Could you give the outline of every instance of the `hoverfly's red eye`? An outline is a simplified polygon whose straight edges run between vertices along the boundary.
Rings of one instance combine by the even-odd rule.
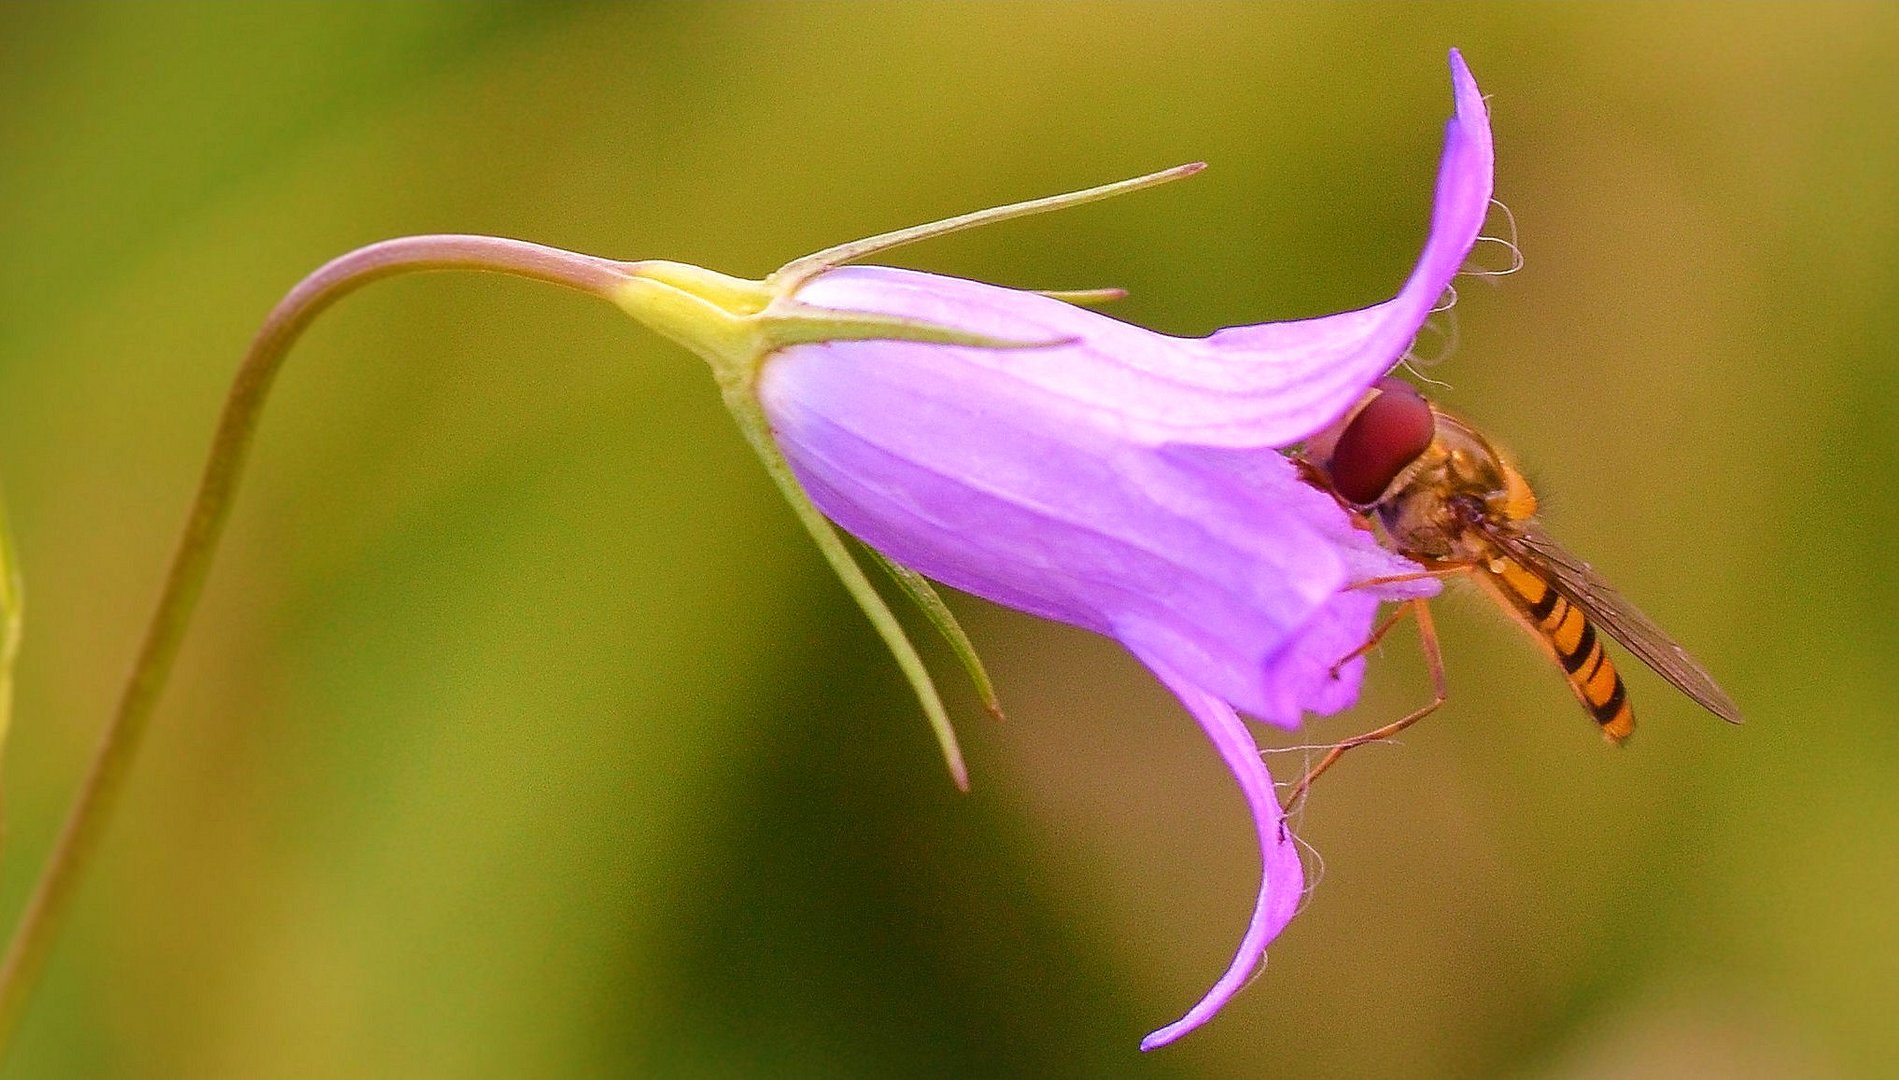
[[[1365,505],[1375,502],[1397,476],[1429,447],[1434,437],[1435,420],[1429,403],[1408,383],[1388,375],[1377,384],[1378,396],[1362,408],[1342,432],[1326,467],[1336,492],[1350,503]]]

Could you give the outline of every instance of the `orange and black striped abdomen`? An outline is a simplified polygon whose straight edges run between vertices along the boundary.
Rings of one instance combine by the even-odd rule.
[[[1608,738],[1619,743],[1631,734],[1635,725],[1623,682],[1593,625],[1584,612],[1537,573],[1509,556],[1497,555],[1478,571],[1544,643],[1564,670],[1571,688]]]

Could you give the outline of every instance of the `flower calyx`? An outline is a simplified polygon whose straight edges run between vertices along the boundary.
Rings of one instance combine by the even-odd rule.
[[[776,274],[762,281],[738,278],[688,264],[659,260],[622,264],[626,279],[615,288],[612,300],[628,314],[708,361],[723,390],[750,395],[763,360],[781,347],[844,340],[894,340],[1000,349],[1033,349],[1065,344],[1065,339],[1029,341],[1006,339],[921,321],[873,313],[833,310],[799,302],[794,293],[809,277],[783,278]]]
[[[1066,339],[1023,340],[997,337],[955,327],[878,313],[837,310],[803,303],[796,296],[805,285],[827,271],[903,245],[983,225],[1088,203],[1193,175],[1205,167],[1195,163],[1080,191],[992,208],[834,246],[788,263],[762,280],[743,279],[679,262],[652,260],[618,264],[623,277],[609,297],[629,315],[705,359],[728,397],[751,395],[765,358],[782,347],[831,341],[891,340],[1009,350],[1046,348],[1069,343]],[[1054,292],[1047,294],[1080,305],[1118,298],[1119,289]]]

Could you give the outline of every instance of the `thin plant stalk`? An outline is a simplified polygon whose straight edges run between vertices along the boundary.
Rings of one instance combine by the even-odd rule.
[[[4,500],[0,500],[0,760],[4,760],[4,753],[11,732],[14,695],[14,668],[21,639],[23,608],[21,576],[16,550],[5,513]],[[0,838],[4,838],[4,820],[0,818]]]
[[[73,804],[0,964],[0,1049],[10,1045],[24,1005],[38,977],[78,883],[123,792],[126,777],[175,662],[184,634],[199,600],[252,445],[264,402],[291,346],[316,316],[343,296],[374,281],[406,272],[461,269],[497,272],[566,286],[605,298],[626,275],[618,263],[521,241],[486,236],[430,235],[397,239],[364,247],[329,262],[294,287],[271,312],[249,348],[228,395],[197,492],[154,613],[116,709],[102,733]]]

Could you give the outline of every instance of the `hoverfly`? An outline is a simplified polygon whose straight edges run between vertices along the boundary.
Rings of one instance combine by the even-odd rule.
[[[1375,387],[1376,395],[1348,419],[1321,460],[1299,459],[1307,479],[1333,494],[1369,528],[1374,520],[1385,546],[1423,566],[1421,573],[1358,583],[1362,586],[1418,577],[1469,574],[1525,628],[1562,669],[1569,686],[1610,743],[1620,743],[1633,732],[1634,719],[1623,681],[1598,634],[1598,627],[1693,700],[1729,723],[1741,723],[1738,707],[1694,658],[1578,559],[1549,538],[1536,519],[1537,498],[1520,473],[1474,428],[1427,401],[1408,382],[1388,376]],[[1379,627],[1366,644],[1339,663],[1369,651],[1408,609],[1416,615],[1435,690],[1433,702],[1392,724],[1337,745],[1294,787],[1288,807],[1348,748],[1389,737],[1435,710],[1447,697],[1435,632],[1424,600],[1413,600]],[[1320,445],[1306,452],[1319,457]]]

